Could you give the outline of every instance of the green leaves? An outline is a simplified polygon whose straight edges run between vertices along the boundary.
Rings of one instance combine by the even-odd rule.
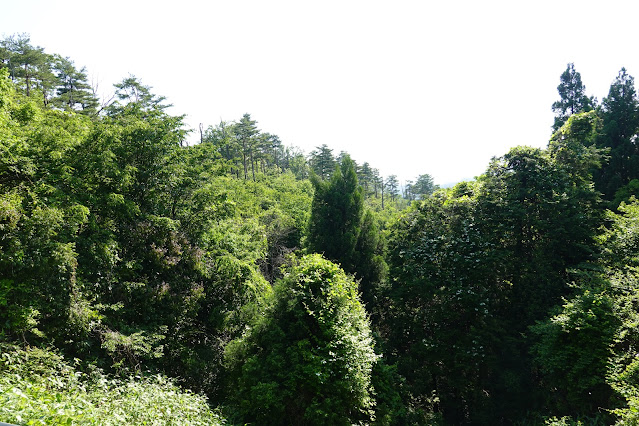
[[[52,351],[32,348],[26,350],[2,344],[0,351],[0,417],[4,421],[18,424],[41,425],[60,425],[85,424],[90,425],[145,424],[160,423],[170,425],[221,425],[225,423],[224,419],[209,407],[205,398],[180,389],[175,383],[162,376],[133,377],[128,380],[112,379],[97,370],[89,375],[82,374],[56,353]]]
[[[601,113],[603,127],[597,139],[597,147],[609,150],[609,159],[606,165],[599,171],[594,174],[594,179],[597,189],[601,191],[607,200],[612,200],[617,190],[627,184],[639,174],[639,152],[634,141],[639,129],[639,100],[634,85],[634,79],[623,67],[610,88],[608,96],[603,99]]]
[[[226,359],[232,373],[231,389],[233,403],[239,420],[270,424],[306,423],[323,424],[351,424],[358,421],[366,422],[371,419],[373,404],[370,377],[371,369],[377,358],[372,348],[372,338],[365,312],[357,298],[357,286],[338,266],[323,259],[318,255],[310,255],[294,261],[282,280],[276,286],[270,303],[263,317],[258,319],[243,337],[232,342],[227,346]]]
[[[535,355],[535,362],[540,367],[546,386],[550,390],[548,407],[552,407],[553,413],[570,413],[574,415],[589,415],[596,412],[599,407],[608,406],[612,391],[606,379],[614,336],[620,322],[613,311],[613,299],[604,292],[592,292],[587,290],[564,303],[559,312],[548,320],[531,327],[532,334],[538,338],[532,350]]]
[[[595,236],[599,221],[598,198],[590,180],[590,168],[600,160],[600,152],[592,146],[598,121],[593,112],[574,116],[555,136],[548,150],[526,147],[515,147],[505,155],[492,161],[487,171],[475,182],[459,184],[450,190],[437,192],[409,210],[391,229],[389,247],[390,283],[385,292],[383,326],[392,361],[397,363],[398,373],[405,377],[409,395],[430,395],[434,391],[440,402],[438,406],[445,422],[457,424],[465,422],[488,423],[498,422],[493,412],[498,406],[502,418],[517,419],[522,411],[534,406],[543,393],[537,389],[536,374],[529,352],[528,327],[546,318],[554,307],[576,290],[569,286],[570,271],[593,259],[597,250]]]

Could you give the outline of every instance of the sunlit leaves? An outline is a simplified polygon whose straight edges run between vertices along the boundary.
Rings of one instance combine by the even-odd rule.
[[[232,400],[239,420],[272,424],[305,423],[336,424],[349,424],[371,420],[373,403],[370,379],[371,369],[377,358],[373,351],[371,334],[365,312],[357,298],[357,286],[340,268],[316,255],[311,255],[296,261],[276,286],[270,303],[264,315],[240,338],[232,342],[227,349],[226,358],[232,371]]]

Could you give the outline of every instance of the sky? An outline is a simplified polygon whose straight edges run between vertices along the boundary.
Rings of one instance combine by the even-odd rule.
[[[243,0],[214,1],[111,0],[107,1],[3,0],[0,17],[0,36],[28,33],[32,44],[72,59],[79,68],[86,67],[90,79],[106,99],[113,93],[112,85],[133,74],[174,106],[169,112],[186,115],[186,122],[194,131],[190,141],[199,141],[198,127],[238,120],[248,112],[262,131],[278,135],[284,144],[297,146],[307,153],[325,143],[337,154],[345,150],[359,163],[368,162],[385,176],[396,174],[402,183],[428,172],[440,186],[472,178],[484,172],[492,157],[500,156],[516,145],[546,147],[553,122],[552,103],[558,99],[559,77],[570,61],[581,74],[587,94],[602,100],[622,66],[633,76],[639,76],[639,32],[636,28],[639,1],[493,1],[325,0],[321,1]]]

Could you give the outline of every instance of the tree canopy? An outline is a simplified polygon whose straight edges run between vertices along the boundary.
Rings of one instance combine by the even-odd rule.
[[[639,405],[638,357],[639,207],[639,105],[633,79],[623,67],[598,107],[571,63],[560,77],[553,132],[545,148],[516,145],[490,162],[478,178],[441,189],[427,172],[406,181],[367,162],[358,163],[344,150],[335,156],[327,141],[308,154],[260,126],[250,114],[199,129],[199,143],[188,145],[184,117],[172,115],[166,99],[137,77],[128,76],[115,86],[112,99],[98,99],[83,67],[31,44],[26,34],[0,40],[0,418],[18,423],[93,424],[161,422],[195,424],[528,424],[636,424]]]

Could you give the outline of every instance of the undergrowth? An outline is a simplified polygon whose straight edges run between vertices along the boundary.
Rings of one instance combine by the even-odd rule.
[[[97,369],[87,373],[82,372],[54,351],[37,348],[24,348],[0,344],[0,421],[22,425],[119,425],[124,424],[153,425],[222,425],[226,422],[217,412],[209,407],[205,397],[181,389],[170,380],[160,375],[132,377],[126,380],[111,378]]]

